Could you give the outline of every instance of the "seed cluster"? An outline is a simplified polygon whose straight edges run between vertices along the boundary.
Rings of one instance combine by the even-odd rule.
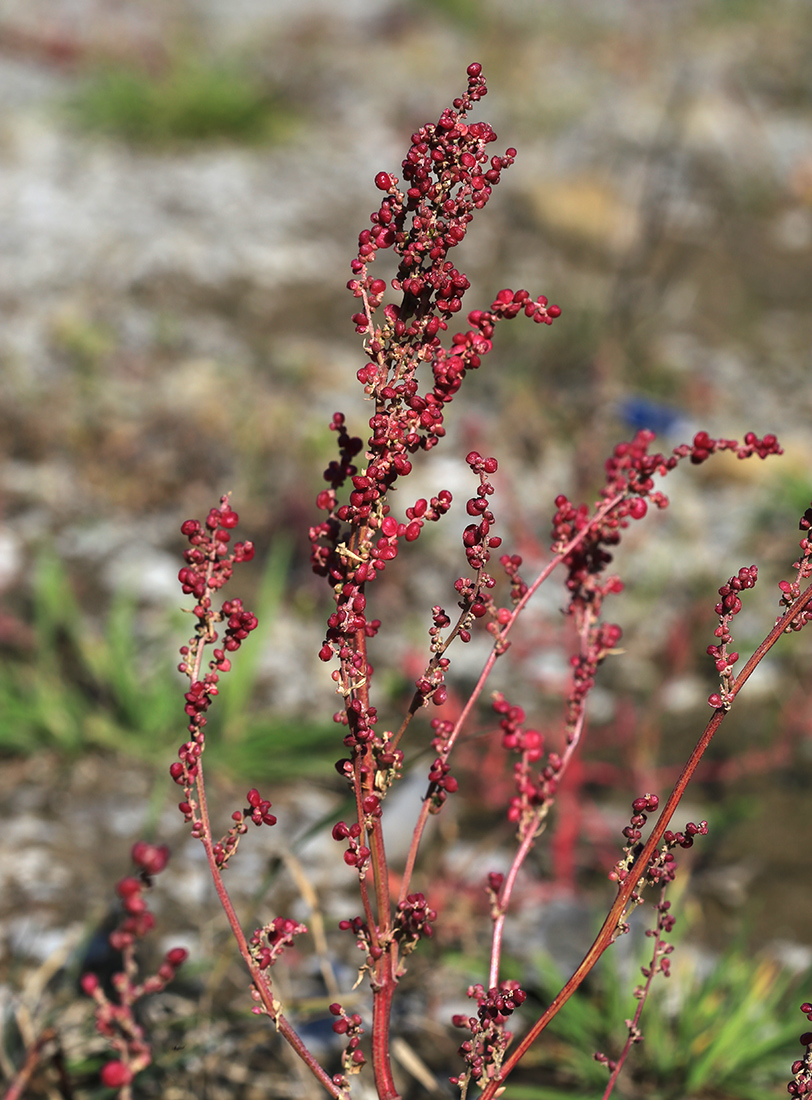
[[[793,1062],[791,1070],[794,1076],[793,1080],[788,1083],[787,1090],[790,1096],[799,1098],[812,1095],[812,1032],[806,1031],[800,1037],[800,1044],[806,1047],[804,1057]],[[804,1002],[799,1009],[805,1014],[808,1020],[812,1022],[812,1003]]]
[[[178,806],[187,820],[194,821],[199,831],[203,825],[195,816],[195,803],[191,794],[205,742],[206,713],[217,694],[220,675],[231,669],[231,656],[258,625],[256,616],[245,608],[240,599],[226,600],[218,610],[211,599],[231,578],[236,564],[252,560],[255,552],[252,542],[237,542],[230,551],[231,533],[238,524],[240,516],[231,508],[228,496],[222,496],[219,507],[211,509],[204,524],[191,519],[184,522],[180,529],[191,545],[184,553],[185,566],[179,571],[178,577],[184,594],[194,596],[196,602],[191,611],[196,621],[194,634],[187,645],[181,646],[178,670],[189,678],[190,684],[184,698],[190,738],[178,751],[179,760],[171,765],[170,774],[176,783],[185,788],[185,798]],[[215,646],[207,671],[201,675],[205,646]],[[216,627],[224,621],[226,627],[221,641]]]
[[[468,996],[477,1002],[477,1016],[453,1015],[452,1020],[453,1026],[469,1030],[471,1037],[461,1044],[459,1052],[467,1066],[464,1074],[450,1079],[452,1084],[460,1085],[462,1097],[466,1095],[468,1086],[471,1080],[481,1087],[489,1080],[497,1076],[512,1035],[504,1026],[509,1017],[525,1002],[527,995],[516,980],[502,981],[499,986],[487,990],[480,984],[469,987]]]
[[[163,991],[188,957],[187,950],[178,947],[168,950],[155,974],[139,981],[135,947],[155,926],[155,917],[148,907],[144,893],[152,884],[152,879],[166,867],[169,857],[169,848],[140,841],[133,846],[131,855],[138,873],[121,878],[115,888],[123,911],[116,928],[107,936],[112,949],[122,955],[123,969],[112,976],[111,983],[117,999],[111,1000],[95,972],[86,972],[79,981],[83,992],[94,999],[96,1029],[116,1052],[117,1057],[105,1063],[100,1070],[101,1083],[109,1088],[122,1088],[130,1084],[136,1075],[152,1063],[152,1052],[144,1030],[133,1011],[135,1003],[143,997]]]
[[[738,652],[728,652],[728,647],[733,640],[730,630],[731,619],[743,609],[740,593],[755,586],[759,573],[755,564],[749,567],[743,567],[718,590],[721,598],[714,609],[720,620],[714,634],[718,641],[708,646],[707,652],[714,660],[716,669],[721,678],[721,690],[710,695],[707,702],[715,709],[721,708],[729,709],[732,698],[731,692],[735,682],[733,667],[739,658]]]
[[[360,640],[374,637],[381,623],[367,617],[366,587],[397,557],[402,545],[416,541],[427,522],[435,522],[449,511],[453,495],[443,488],[432,499],[421,498],[405,508],[403,520],[393,517],[387,494],[411,472],[415,453],[432,449],[445,434],[444,410],[458,391],[468,370],[478,369],[491,348],[496,322],[523,314],[547,325],[562,312],[542,295],[533,300],[528,291],[501,290],[490,309],[468,313],[468,329],[453,334],[447,347],[441,338],[460,309],[470,282],[447,257],[464,238],[476,211],[482,209],[516,154],[512,148],[497,157],[487,151],[497,137],[488,123],[468,122],[468,113],[488,92],[479,63],[468,67],[468,89],[438,119],[415,132],[402,168],[403,187],[392,173],[379,172],[374,183],[384,194],[368,229],[361,231],[349,288],[361,306],[352,319],[363,337],[367,363],[356,372],[367,396],[375,403],[366,443],[348,432],[343,414],[335,413],[331,426],[337,437],[339,456],[329,464],[323,476],[330,487],[318,494],[317,506],[328,515],[310,530],[313,569],[330,580],[336,603],[320,653],[323,661],[340,660],[333,680],[348,699],[361,684],[368,688],[371,672]],[[479,570],[499,540],[488,535],[490,517],[484,479],[477,497],[468,502],[468,513],[478,521],[465,531],[464,544],[471,567]],[[360,710],[348,703],[345,720],[350,729],[348,748],[369,742],[374,719],[363,702]],[[392,250],[398,258],[397,273],[390,286],[401,300],[384,305],[387,283],[370,269],[381,250]],[[417,686],[422,698],[439,704],[445,700],[441,666],[435,661]],[[435,633],[447,625],[444,611],[436,609]],[[350,482],[347,502],[341,503],[338,494]],[[429,385],[421,384],[420,369],[430,372]],[[496,469],[495,460],[488,459],[484,475]],[[464,641],[471,631],[463,624],[458,631]],[[474,601],[470,615],[485,614]]]

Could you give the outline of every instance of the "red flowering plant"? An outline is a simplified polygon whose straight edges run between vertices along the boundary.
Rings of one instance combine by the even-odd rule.
[[[673,853],[707,832],[706,822],[670,829],[671,819],[707,747],[754,669],[782,634],[802,628],[812,613],[810,509],[804,519],[797,581],[781,583],[781,616],[738,674],[730,627],[757,575],[755,566],[741,569],[720,588],[715,639],[709,648],[721,681],[709,700],[713,714],[662,809],[657,795],[646,791],[632,802],[622,855],[609,874],[617,889],[604,923],[583,961],[536,1022],[515,1040],[505,1025],[528,997],[518,982],[503,978],[503,933],[520,869],[538,839],[562,781],[585,736],[587,704],[599,666],[619,644],[621,628],[603,618],[603,603],[623,585],[607,568],[626,528],[668,504],[659,482],[685,460],[696,466],[724,450],[744,459],[781,454],[776,436],[748,433],[742,442],[699,434],[667,455],[653,450],[654,434],[645,430],[615,448],[606,465],[606,481],[594,506],[556,497],[550,558],[536,577],[524,579],[520,556],[501,551],[494,503],[496,458],[471,451],[465,458],[473,478],[462,541],[467,567],[454,583],[456,608],[431,607],[425,663],[401,721],[384,730],[376,708],[370,648],[382,625],[374,615],[375,583],[453,504],[447,488],[399,507],[415,464],[444,439],[447,412],[468,374],[490,354],[498,325],[521,315],[549,326],[562,312],[543,295],[502,289],[487,309],[474,309],[457,325],[469,281],[449,257],[517,154],[489,155],[496,135],[488,124],[467,119],[487,91],[480,64],[471,64],[467,90],[432,124],[415,131],[400,177],[382,171],[374,178],[382,200],[362,233],[348,286],[358,304],[353,320],[367,359],[356,375],[371,409],[368,434],[354,435],[340,411],[331,420],[338,453],[327,469],[317,504],[324,517],[310,529],[313,569],[328,582],[334,604],[320,652],[342,701],[334,717],[345,747],[336,768],[351,792],[354,813],[332,827],[349,874],[357,880],[360,913],[339,922],[357,941],[372,996],[371,1043],[362,1041],[366,1020],[335,1002],[333,1030],[345,1043],[340,1072],[325,1070],[297,1032],[277,996],[270,971],[305,926],[281,916],[248,935],[243,929],[225,885],[225,872],[249,826],[275,825],[270,802],[252,789],[222,837],[214,832],[206,800],[203,764],[207,715],[235,653],[258,623],[236,598],[215,607],[215,595],[231,578],[235,565],[254,556],[251,542],[230,543],[238,518],[226,496],[202,523],[189,519],[181,528],[189,543],[179,581],[194,601],[195,630],[178,667],[191,681],[186,696],[188,736],[170,773],[183,792],[180,810],[205,849],[213,881],[250,976],[254,1012],[268,1017],[330,1095],[348,1100],[352,1079],[370,1060],[380,1100],[399,1097],[390,1062],[391,1007],[409,956],[442,917],[414,887],[415,869],[428,822],[459,789],[451,760],[496,664],[506,658],[515,625],[541,585],[559,568],[566,572],[567,606],[577,637],[559,740],[528,726],[523,708],[497,692],[491,699],[503,746],[515,761],[507,818],[516,826],[516,848],[507,872],[486,876],[492,929],[489,973],[468,990],[473,1009],[452,1022],[464,1032],[458,1068],[449,1067],[463,1097],[475,1088],[481,1100],[496,1097],[519,1060],[618,935],[648,886],[657,890],[655,946],[639,995],[641,1010],[653,975],[669,971],[667,935],[674,921],[665,893],[677,867]],[[405,766],[411,722],[426,709],[432,716],[433,756],[395,897],[382,827],[386,798]],[[491,648],[473,688],[453,720],[443,715],[452,654],[477,632],[487,635]],[[392,250],[399,265],[389,284],[372,271],[377,254]],[[629,1040],[619,1062],[609,1063],[608,1095],[631,1045],[639,1039],[640,1012],[629,1023]]]
[[[140,981],[136,950],[136,944],[155,928],[155,919],[143,894],[151,887],[153,877],[165,869],[169,858],[169,848],[140,841],[133,846],[132,859],[139,873],[121,878],[116,887],[122,911],[117,925],[108,937],[110,947],[121,955],[123,967],[112,976],[114,999],[109,996],[97,974],[92,971],[84,973],[80,982],[83,992],[95,1000],[96,1029],[106,1040],[116,1057],[102,1066],[99,1076],[103,1085],[118,1089],[121,1100],[130,1100],[134,1078],[152,1063],[152,1052],[143,1028],[136,1019],[133,1010],[136,1003],[146,996],[162,992],[188,957],[187,950],[179,946],[169,950],[155,974]]]

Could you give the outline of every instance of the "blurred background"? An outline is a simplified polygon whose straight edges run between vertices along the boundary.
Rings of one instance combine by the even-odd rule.
[[[184,728],[176,651],[188,634],[177,583],[183,519],[202,516],[227,491],[259,553],[232,586],[261,617],[214,710],[208,756],[213,797],[226,817],[255,785],[281,809],[273,840],[253,836],[229,873],[250,925],[282,912],[329,928],[323,955],[348,991],[359,959],[352,943],[332,935],[352,893],[333,841],[311,836],[312,827],[346,813],[331,763],[342,753],[329,674],[318,660],[329,593],[309,571],[307,533],[335,439],[326,426],[338,408],[360,435],[367,416],[354,372],[364,362],[346,284],[359,233],[377,204],[374,173],[399,170],[411,133],[463,91],[467,64],[481,61],[491,90],[480,112],[519,156],[454,258],[473,282],[464,307],[485,307],[503,285],[546,294],[564,310],[552,329],[515,322],[499,328],[493,353],[450,408],[448,440],[415,472],[410,498],[449,487],[459,503],[473,487],[463,456],[473,447],[499,458],[498,533],[533,566],[546,558],[555,494],[593,501],[612,445],[649,426],[667,450],[703,428],[714,436],[777,433],[784,457],[679,470],[665,487],[673,506],[630,531],[616,561],[628,587],[605,611],[624,628],[623,655],[602,668],[585,752],[523,882],[508,962],[538,1005],[591,939],[632,797],[650,789],[664,796],[705,722],[716,675],[709,657],[717,588],[742,565],[758,564],[762,579],[736,623],[736,645],[745,657],[776,617],[779,580],[793,576],[798,518],[812,498],[812,310],[812,7],[800,0],[112,0],[1,0],[0,16],[0,819],[5,842],[0,853],[0,1070],[10,1079],[26,1042],[58,1016],[81,1096],[107,1095],[92,1084],[103,1048],[74,989],[136,838],[172,843],[174,861],[155,894],[161,933],[194,955],[178,987],[145,1010],[157,1053],[139,1094],[199,1098],[318,1095],[247,1007],[246,987],[212,902],[199,847],[186,839],[166,772]],[[766,660],[719,736],[678,824],[707,817],[712,834],[683,859],[680,944],[669,996],[652,1005],[652,1030],[621,1095],[676,1098],[780,1095],[796,1050],[812,948],[809,838],[812,722],[809,638],[797,635]],[[484,874],[504,867],[512,835],[502,816],[511,776],[484,708],[460,751],[461,793],[437,820],[420,889],[442,880],[434,953],[414,956],[401,1019],[404,1093],[445,1096],[459,1038],[446,1025],[466,986],[486,974]],[[459,506],[380,584],[378,613],[387,624],[374,653],[384,726],[397,723],[424,660],[430,605],[455,606],[453,580],[462,570]],[[519,1099],[601,1094],[606,1075],[590,1053],[622,1046],[639,944],[633,935],[509,1094]],[[569,653],[563,591],[554,585],[540,600],[494,681],[555,744]],[[323,967],[310,970],[305,949],[286,1001],[313,1043],[330,1054]],[[398,787],[390,845],[402,854],[422,791],[431,735],[425,718],[414,729],[415,778]],[[452,663],[450,715],[475,678],[486,649],[473,644]],[[61,1096],[45,1067],[29,1095]]]

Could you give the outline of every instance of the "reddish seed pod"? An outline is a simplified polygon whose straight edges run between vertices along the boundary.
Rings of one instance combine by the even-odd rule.
[[[81,988],[86,995],[91,996],[99,986],[99,981],[96,975],[92,973],[87,973],[82,976],[80,982]]]
[[[139,841],[133,846],[131,854],[134,863],[139,866],[149,875],[159,874],[166,866],[169,859],[169,848],[164,845],[153,845],[143,841]]]
[[[112,1061],[105,1064],[100,1071],[100,1077],[102,1084],[109,1088],[121,1088],[131,1083],[133,1079],[133,1074],[129,1067],[119,1061]]]

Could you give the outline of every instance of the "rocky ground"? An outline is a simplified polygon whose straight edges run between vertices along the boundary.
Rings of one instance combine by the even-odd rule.
[[[659,764],[677,763],[669,749],[694,737],[709,687],[700,663],[715,590],[745,559],[759,561],[767,580],[746,632],[754,643],[775,609],[775,584],[795,555],[797,515],[809,504],[812,394],[812,16],[804,3],[707,0],[665,6],[652,0],[466,0],[298,1],[7,0],[0,7],[0,569],[3,647],[24,666],[33,646],[32,565],[50,547],[65,565],[86,632],[102,631],[110,605],[123,592],[136,602],[134,645],[166,648],[167,606],[175,606],[179,523],[231,491],[245,531],[264,550],[290,538],[292,553],[274,626],[264,641],[256,694],[276,720],[312,721],[334,709],[319,660],[323,593],[308,572],[306,531],[332,441],[325,429],[335,408],[362,418],[354,373],[361,362],[345,286],[358,232],[369,221],[376,171],[397,169],[411,131],[459,93],[469,61],[482,61],[491,90],[482,112],[519,156],[464,245],[472,308],[519,283],[560,303],[564,314],[551,330],[508,326],[488,368],[475,377],[425,488],[466,491],[465,451],[489,448],[503,463],[504,534],[532,554],[543,552],[555,493],[591,497],[613,442],[656,418],[670,447],[702,426],[715,435],[777,432],[787,453],[773,464],[724,465],[675,480],[674,507],[656,540],[638,539],[621,563],[637,581],[622,603],[630,651],[596,702],[598,730],[621,726],[633,708]],[[85,940],[104,914],[134,838],[157,827],[176,850],[163,904],[173,936],[222,963],[178,992],[175,1015],[196,1018],[181,1051],[166,1020],[163,1067],[143,1095],[214,1097],[311,1094],[277,1050],[261,1048],[253,1072],[238,1082],[252,1046],[228,1013],[242,1013],[244,994],[206,895],[198,854],[174,820],[164,766],[101,750],[90,721],[72,761],[44,736],[31,755],[2,760],[2,1004],[25,1038],[33,1036],[50,992],[65,1004]],[[762,680],[753,716],[718,761],[745,759],[715,857],[695,869],[718,922],[750,901],[758,939],[812,944],[805,843],[810,755],[808,644],[793,638],[794,654]],[[219,137],[126,131],[133,103],[106,114],[98,108],[101,74],[125,70],[164,82],[194,66],[247,74],[264,99],[265,136],[236,130]],[[398,625],[385,654],[394,671],[409,667],[426,625],[410,612],[457,575],[456,526],[451,521],[412,581],[385,596]],[[340,794],[328,779],[279,794],[298,828],[333,810]],[[556,636],[524,648],[513,677],[538,689],[558,675]],[[313,847],[302,861],[331,917],[345,903],[326,854]],[[405,1028],[415,1049],[425,1052],[424,1022],[454,1009],[431,983]],[[770,728],[790,745],[762,787],[752,777]],[[276,864],[257,854],[242,870],[245,904]],[[69,1045],[88,1014],[79,1002],[64,1009]],[[295,904],[289,862],[275,904]],[[216,1026],[205,1008],[216,996],[229,1010]],[[675,659],[674,637],[688,639],[695,658]],[[619,808],[601,796],[599,813],[614,826]],[[2,1070],[9,1076],[16,1051],[4,1049]],[[465,811],[446,839],[470,828]],[[223,779],[223,804],[236,796]]]

